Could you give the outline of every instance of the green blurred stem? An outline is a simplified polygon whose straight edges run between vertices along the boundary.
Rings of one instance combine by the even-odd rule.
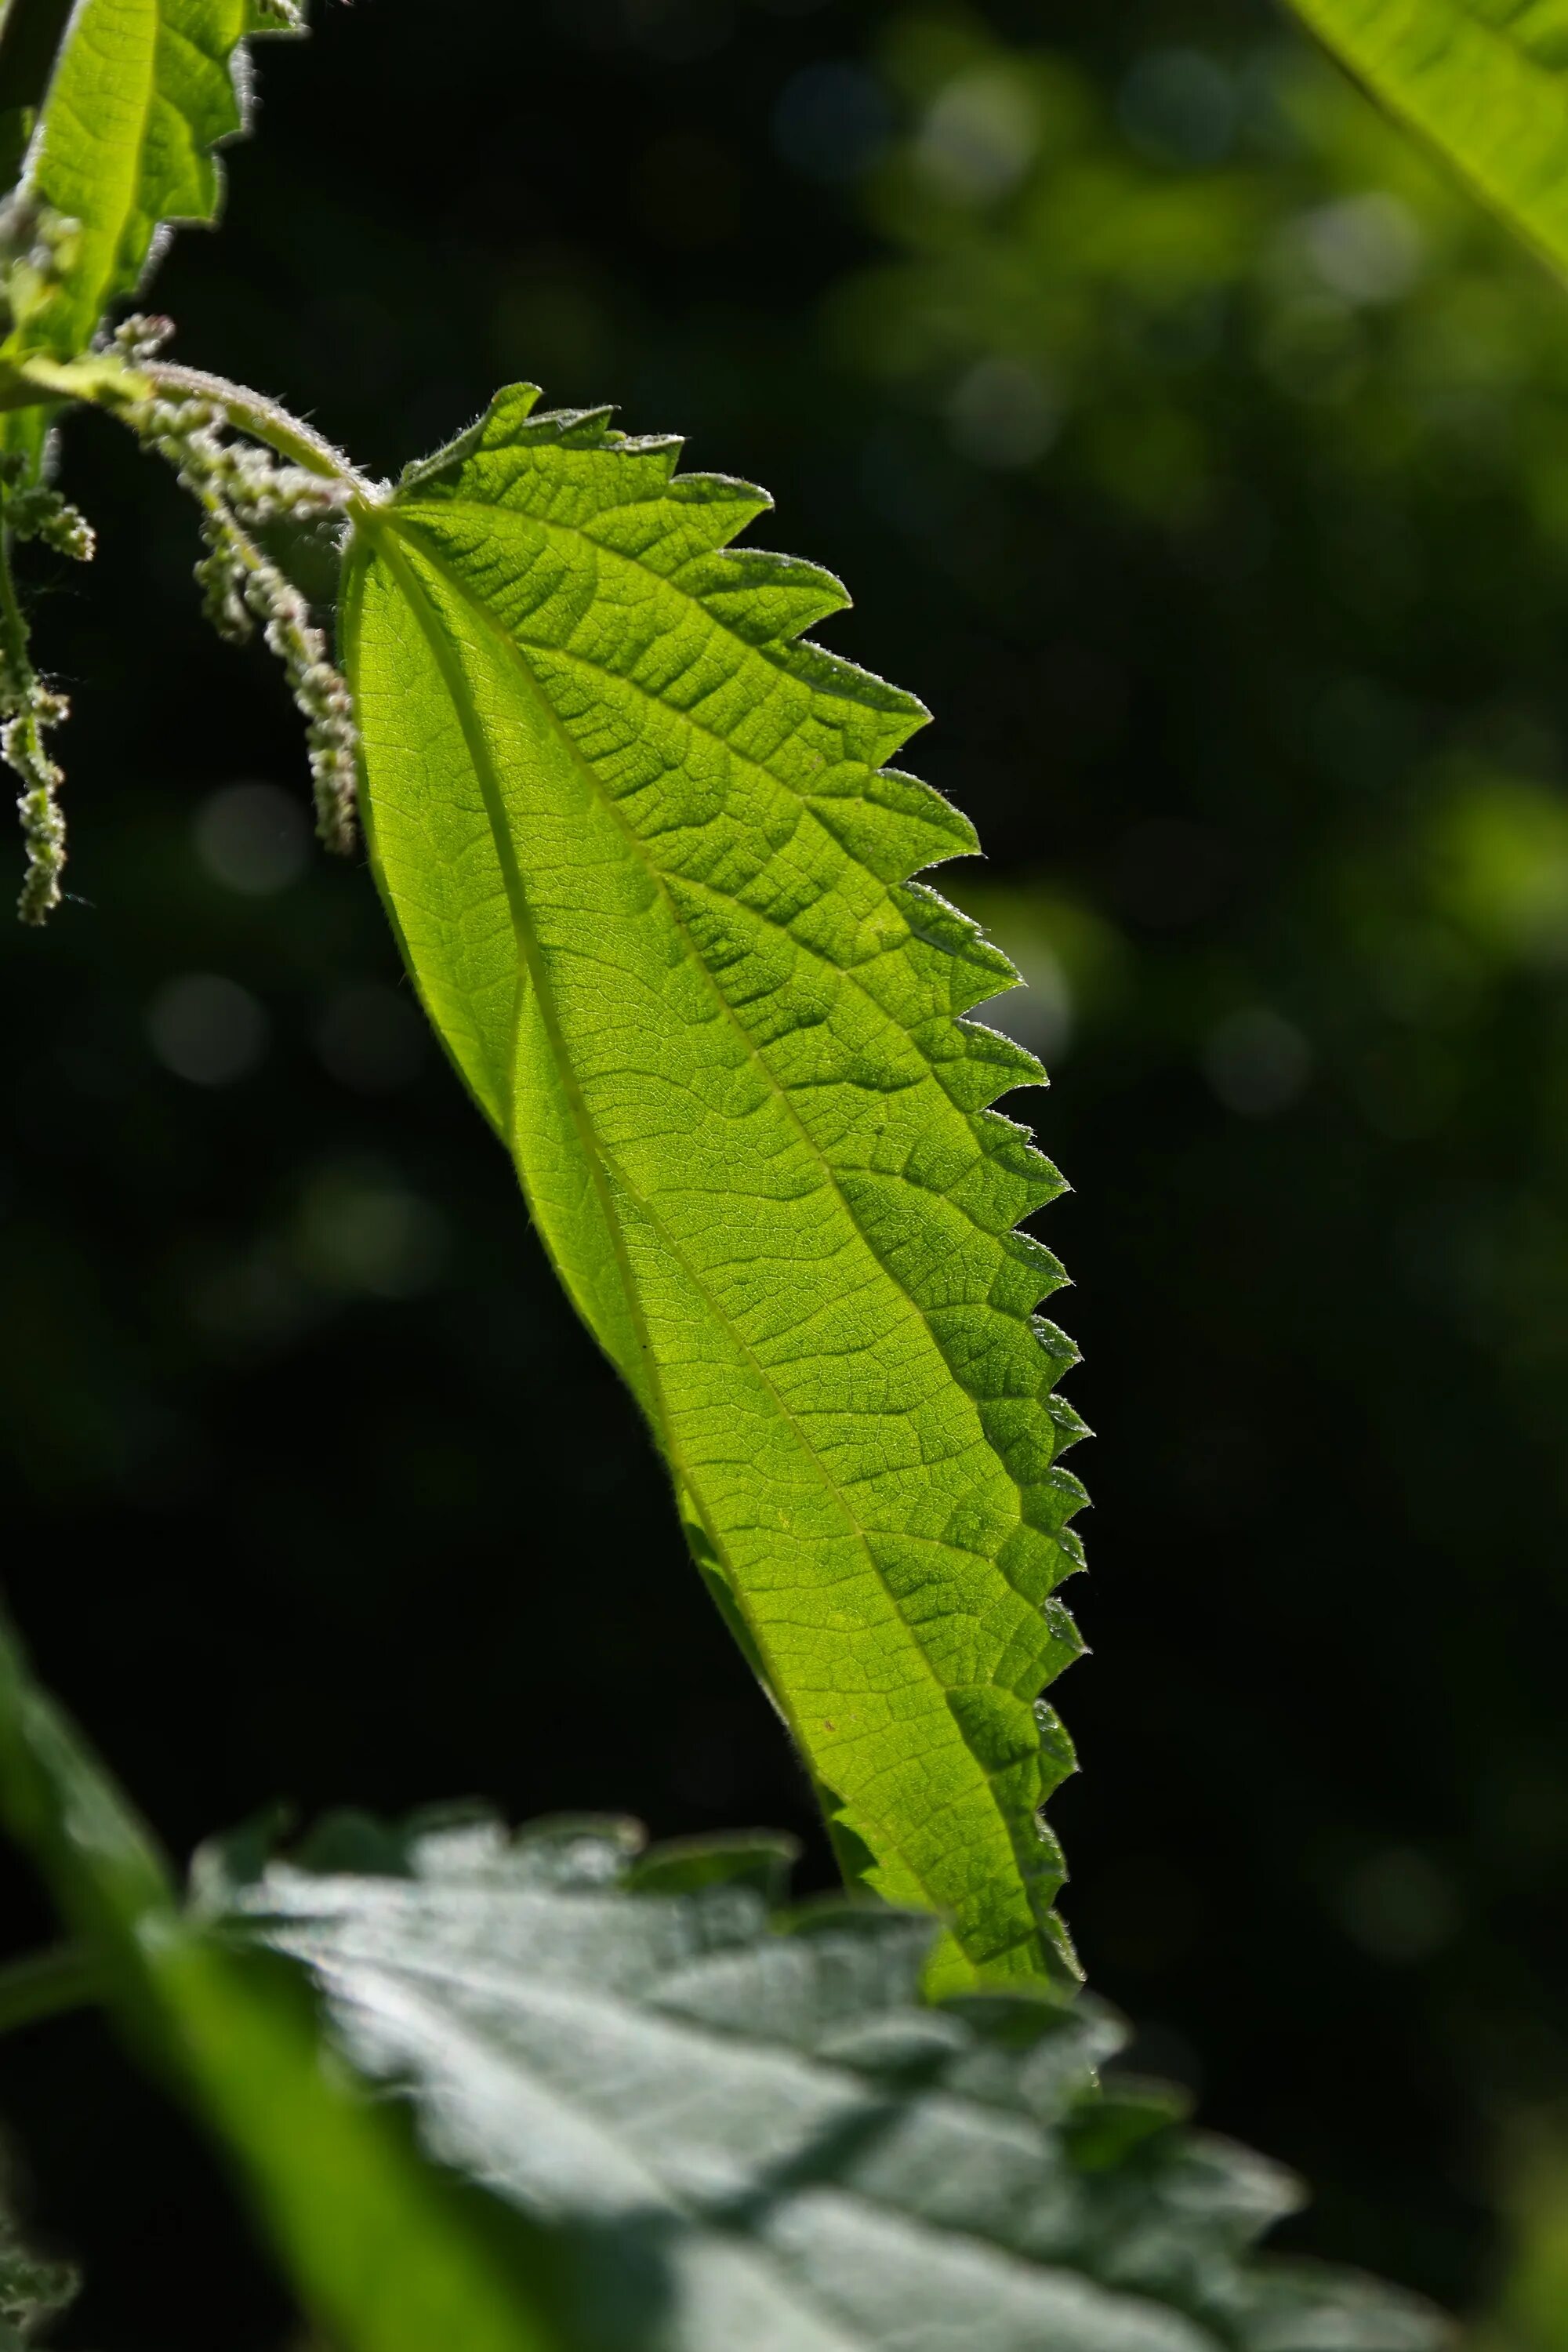
[[[0,2034],[99,2000],[102,1990],[98,1973],[87,1950],[79,1945],[62,1945],[0,1967]]]
[[[13,535],[5,523],[5,495],[0,488],[0,659],[18,682],[30,677],[29,642],[12,570]]]

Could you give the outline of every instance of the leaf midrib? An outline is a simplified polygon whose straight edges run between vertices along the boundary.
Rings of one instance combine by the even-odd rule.
[[[672,1463],[678,1461],[659,1370],[640,1305],[606,1180],[607,1171],[594,1123],[566,1051],[548,974],[536,944],[492,754],[447,635],[417,575],[395,543],[397,533],[375,509],[366,509],[360,518],[360,529],[394,571],[437,666],[478,780],[504,886],[521,962],[511,1026],[513,1045],[521,1025],[521,990],[525,971],[532,983],[551,1039],[561,1080],[610,1235],[623,1289],[655,1405],[660,1433]],[[515,1118],[515,1051],[504,1074],[507,1144],[511,1150]]]
[[[748,1057],[791,1122],[814,1163],[820,1169],[851,1227],[864,1244],[874,1265],[920,1322],[941,1362],[951,1371],[946,1356],[926,1314],[886,1263],[861,1223],[831,1161],[805,1124],[789,1093],[727,998],[671,897],[668,884],[616,802],[557,715],[551,701],[530,667],[523,641],[504,625],[438,551],[433,551],[421,535],[420,552],[489,634],[498,642],[511,665],[523,676],[554,733],[616,827],[662,900],[717,1008],[739,1037]],[[888,1589],[868,1550],[869,1534],[849,1508],[845,1492],[773,1383],[772,1376],[710,1295],[705,1283],[668,1233],[663,1220],[605,1147],[600,1146],[605,1163],[614,1170],[616,1180],[663,1237],[710,1307],[718,1322],[732,1333],[790,1424],[799,1434],[868,1549],[868,1563],[877,1580]],[[509,900],[519,932],[531,934],[520,874],[508,835]],[[504,831],[504,806],[487,745],[488,776],[480,778],[493,830],[500,815]],[[981,1422],[977,1402],[954,1373],[953,1380],[973,1412],[978,1446],[994,1461],[995,1457]],[[998,1571],[1019,1600],[1028,1602],[992,1554],[970,1551],[968,1556]],[[552,1013],[550,1030],[564,1065],[564,1038]],[[919,1647],[919,1633],[889,1591],[889,1596]],[[929,1539],[960,1554],[969,1549],[944,1538]],[[596,1135],[586,1104],[578,1095],[587,1129]],[[459,723],[472,750],[470,733],[459,712]],[[450,667],[443,663],[442,673],[451,691]],[[1016,1483],[1004,1468],[1003,1475],[1017,1495]],[[394,533],[399,528],[395,515],[387,519]],[[541,963],[539,987],[547,987]],[[623,1278],[629,1283],[629,1268],[623,1264]],[[639,1334],[647,1347],[647,1334],[639,1323]],[[975,1161],[984,1158],[976,1146]],[[605,1196],[606,1215],[612,1214]]]
[[[697,1489],[672,1433],[657,1359],[650,1343],[606,1178],[610,1170],[690,1276],[718,1322],[748,1360],[787,1424],[795,1431],[825,1486],[836,1496],[863,1554],[868,1570],[908,1633],[912,1648],[939,1700],[945,1705],[949,1688],[927,1654],[921,1636],[879,1570],[866,1530],[837,1480],[747,1342],[712,1301],[703,1282],[666,1232],[663,1222],[622,1171],[601,1139],[586,1103],[573,1079],[548,974],[537,950],[490,750],[445,631],[424,586],[400,550],[394,551],[400,527],[395,514],[384,509],[363,517],[360,526],[395,572],[435,658],[475,769],[500,864],[519,949],[526,962],[555,1049],[573,1116],[611,1237],[623,1287],[657,1400],[660,1437],[677,1475],[695,1500]],[[420,551],[514,664],[571,757],[589,781],[595,794],[614,811],[617,824],[668,903],[663,882],[594,771],[560,720],[528,665],[521,646],[458,575],[421,541]],[[1008,1851],[1013,1847],[1012,1827],[995,1790],[994,1774],[972,1748],[949,1706],[945,1713],[989,1795]],[[726,1545],[704,1517],[704,1531],[725,1568],[733,1596],[762,1646],[747,1595]],[[926,1885],[926,1874],[891,1827],[882,1832],[920,1885]],[[735,1018],[681,922],[677,908],[670,912],[729,1019]],[[999,1573],[1016,1598],[1029,1605],[992,1555],[971,1555]],[[812,1748],[801,1736],[793,1694],[778,1694],[808,1755]],[[925,1318],[872,1249],[871,1255],[887,1278],[925,1323]],[[1030,1929],[1010,1939],[1005,1949],[1037,1942],[1037,1931]],[[769,1084],[776,1089],[777,1080],[763,1063]],[[845,1201],[846,1212],[858,1233],[859,1225]],[[749,1051],[756,1057],[756,1048],[742,1028]],[[509,1084],[509,1130],[512,1121]],[[815,1157],[817,1148],[806,1138]],[[829,1181],[839,1190],[830,1169]],[[799,1123],[792,1104],[789,1114]]]
[[[748,1050],[795,1123],[814,1157],[821,1160],[852,1223],[902,1296],[910,1297],[884,1264],[843,1192],[824,1150],[805,1128],[795,1105],[714,980],[671,894],[666,877],[650,860],[647,848],[555,715],[547,695],[541,694],[553,724],[592,781],[595,792],[635,849],[710,984],[723,1014],[739,1031]],[[852,967],[839,964],[762,909],[754,908],[697,877],[681,876],[681,885],[707,892],[785,938],[803,954],[848,983],[873,1010],[880,1024],[907,1041],[967,1131],[977,1166],[987,1158],[965,1114],[942,1087],[939,1066],[912,1030],[903,1030]],[[532,648],[626,688],[650,709],[670,716],[670,706],[638,680],[569,647],[523,636],[521,630],[502,626],[425,532],[419,532],[420,551],[475,614],[520,657]],[[742,750],[688,709],[680,709],[673,714],[695,734],[776,790],[790,796],[818,824],[852,865],[858,863],[829,819],[833,796],[806,793],[754,755]],[[650,572],[580,526],[529,514],[517,518],[545,539],[569,539],[592,550],[595,559],[679,597],[691,616],[707,627],[724,627],[692,594],[671,577]],[[514,510],[489,509],[474,501],[454,498],[437,501],[426,499],[417,503],[437,517],[457,511],[482,519]],[[933,1017],[984,1034],[1005,1035],[950,1009],[939,1009]],[[772,657],[772,647],[742,640],[745,651],[767,662],[784,680],[790,677],[784,664]],[[985,1239],[996,1244],[1000,1237],[963,1203],[943,1195]],[[900,911],[905,931],[900,940],[879,948],[878,955],[900,955],[917,935]],[[398,510],[404,523],[419,530],[418,509],[405,506]],[[940,1351],[940,1343],[917,1301],[911,1300]],[[895,886],[875,877],[890,897]],[[610,511],[636,512],[635,502]],[[856,678],[868,678],[872,674],[856,670]]]
[[[832,1192],[879,1272],[917,1317],[940,1360],[946,1366],[947,1357],[924,1309],[888,1265],[844,1190],[839,1173],[826,1150],[808,1128],[790,1093],[728,998],[694,938],[680,908],[675,903],[668,882],[621,809],[556,713],[549,697],[534,677],[527,659],[528,647],[515,631],[502,625],[442,553],[421,533],[418,541],[421,557],[437,572],[526,677],[553,731],[590,785],[597,801],[610,816],[660,898],[719,1013],[741,1042],[750,1065],[763,1079],[771,1095],[788,1118],[816,1167],[819,1168]],[[655,1213],[617,1167],[617,1178],[651,1220]],[[783,780],[742,753],[734,755],[777,785]],[[955,1373],[954,1381],[979,1419],[977,1402]],[[982,1164],[985,1156],[970,1130],[973,1165]],[[694,721],[690,722],[710,740],[726,749],[722,739]],[[654,707],[663,708],[644,688],[634,689]],[[978,1431],[981,1445],[991,1452],[982,1426]],[[602,672],[633,685],[621,673]],[[564,649],[542,646],[536,649],[554,653]],[[999,1246],[999,1237],[987,1232],[985,1236]],[[395,515],[390,520],[394,530],[399,527]],[[994,1566],[990,1555],[977,1555]],[[521,898],[513,901],[515,916]],[[599,665],[586,664],[598,674]],[[487,810],[492,805],[487,791]],[[802,795],[803,805],[813,805]]]

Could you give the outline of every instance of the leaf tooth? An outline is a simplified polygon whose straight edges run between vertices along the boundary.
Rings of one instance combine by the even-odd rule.
[[[721,550],[754,520],[773,510],[773,499],[765,489],[742,478],[716,472],[695,470],[672,476],[667,494],[672,504],[702,516],[703,542],[712,551]]]
[[[1068,1527],[1057,1530],[1055,1541],[1068,1563],[1062,1573],[1063,1577],[1083,1571],[1087,1563],[1081,1538],[1074,1528]]]
[[[1056,1451],[1058,1454],[1094,1433],[1091,1428],[1069,1402],[1053,1391],[1046,1393],[1041,1402],[1057,1433]]]
[[[540,386],[521,381],[506,388],[493,399],[489,409],[434,453],[405,467],[399,479],[396,499],[401,504],[416,494],[437,494],[448,486],[446,480],[485,446],[499,411],[505,403],[511,433],[519,431],[541,395]]]
[[[1026,1490],[1024,1517],[1008,1537],[998,1555],[998,1565],[1013,1591],[1043,1616],[1047,1603],[1064,1582],[1082,1567],[1081,1556],[1076,1556],[1063,1528],[1046,1526],[1029,1500],[1035,1490]],[[1047,1661],[1058,1638],[1047,1623],[1041,1645],[1041,1656]],[[1049,1677],[1044,1664],[1034,1688],[1037,1692]]]
[[[1070,1471],[1056,1465],[1028,1491],[1027,1504],[1031,1524],[1045,1533],[1058,1535],[1076,1513],[1088,1506],[1089,1499],[1083,1483]]]
[[[768,648],[768,658],[830,706],[834,723],[840,729],[847,759],[873,771],[883,771],[914,732],[930,722],[931,713],[917,697],[808,640],[797,639]],[[972,851],[978,845],[972,827],[963,820],[964,846]],[[939,802],[942,797],[927,784],[921,790]],[[903,778],[907,785],[919,780]]]
[[[998,1236],[1003,1255],[994,1273],[988,1296],[990,1304],[1027,1322],[1041,1300],[1070,1283],[1059,1258],[1032,1234],[1014,1228]]]
[[[1057,1200],[1070,1189],[1053,1163],[1038,1150],[1028,1129],[996,1109],[984,1108],[973,1115],[971,1126],[994,1169],[1014,1178],[1021,1189],[1021,1204],[1009,1222],[1014,1223]]]
[[[1048,1780],[1047,1795],[1079,1769],[1075,1744],[1058,1714],[1049,1702],[1041,1697],[1035,1702],[1035,1714],[1041,1738],[1041,1748]],[[1078,1640],[1077,1631],[1061,1602],[1054,1601],[1047,1605],[1047,1613],[1068,1620],[1074,1640]],[[1079,1642],[1079,1654],[1084,1654],[1087,1646]]]
[[[595,544],[605,544],[706,603],[704,593],[693,581],[705,578],[723,556],[731,541],[773,504],[763,492],[746,483],[721,475],[676,474],[659,496],[605,507],[581,526]],[[738,635],[732,611],[720,622]],[[738,559],[752,551],[735,551]]]
[[[1013,1037],[984,1024],[958,1020],[952,1024],[960,1049],[942,1062],[942,1078],[952,1098],[966,1109],[983,1113],[999,1098],[1020,1088],[1047,1085],[1047,1073],[1037,1055]]]
[[[1022,1711],[1023,1737],[1032,1743],[1031,1763],[1039,1748],[1038,1722],[1034,1710],[1042,1686],[1051,1683],[1081,1654],[1084,1647],[1069,1613],[1058,1603],[1054,1617],[1047,1614],[1051,1595],[1035,1601],[1031,1612],[1007,1648],[998,1657],[992,1672],[998,1685],[1008,1691]]]
[[[1030,1318],[1030,1328],[1042,1351],[1056,1368],[1056,1377],[1059,1378],[1081,1361],[1081,1354],[1072,1339],[1047,1318],[1037,1315]]]
[[[632,448],[626,436],[610,425],[615,411],[611,403],[581,409],[562,408],[530,415],[521,438],[533,442],[547,440],[562,447],[585,449],[613,448],[618,453]],[[637,445],[637,454],[652,450],[669,451],[672,465],[680,442],[662,436],[647,436]]]
[[[978,844],[970,823],[935,789],[900,770],[884,766],[866,775],[858,761],[848,761],[831,768],[824,752],[810,789],[810,804],[816,815],[852,859],[882,883],[901,887],[924,867],[955,856],[973,854]]]
[[[960,1014],[1020,983],[1021,975],[1010,958],[985,936],[980,925],[926,882],[910,880],[895,887],[892,895],[904,913],[911,933],[922,943],[950,958],[952,972],[950,1011]]]
[[[756,549],[725,547],[687,562],[671,575],[675,584],[701,603],[711,616],[733,635],[758,647],[786,644],[820,621],[847,608],[852,601],[840,582],[829,572],[800,559]]]

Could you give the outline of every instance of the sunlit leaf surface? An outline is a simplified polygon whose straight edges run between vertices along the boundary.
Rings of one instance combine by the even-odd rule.
[[[26,179],[42,200],[79,226],[63,280],[31,328],[29,340],[68,357],[84,349],[110,303],[137,288],[164,223],[212,221],[221,198],[221,173],[214,150],[244,128],[245,38],[253,33],[283,30],[295,11],[260,0],[79,0],[47,91]]]
[[[1079,1646],[1054,1590],[1081,1557],[1066,1524],[1083,1496],[1057,1457],[1082,1426],[1051,1389],[1074,1351],[1034,1309],[1062,1277],[1054,1258],[1014,1227],[1061,1187],[1022,1129],[985,1107],[1041,1071],[1027,1052],[961,1015],[1016,977],[974,926],[911,876],[975,845],[969,824],[931,788],[885,765],[925,715],[912,698],[799,637],[847,599],[813,566],[729,544],[768,502],[746,484],[676,471],[678,443],[624,438],[598,415],[531,416],[534,392],[521,386],[365,521],[348,558],[345,636],[366,751],[372,853],[413,974],[457,1066],[512,1150],[535,1221],[574,1301],[639,1398],[668,1459],[700,1562],[808,1757],[852,1872],[891,1900],[940,1909],[952,1927],[939,1972],[946,1981],[1068,1969],[1052,1908],[1061,1864],[1036,1814],[1069,1756],[1037,1695]]]

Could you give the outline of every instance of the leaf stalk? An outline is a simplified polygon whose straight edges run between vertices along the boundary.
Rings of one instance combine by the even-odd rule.
[[[0,2035],[101,2000],[103,1989],[90,1955],[79,1945],[63,1944],[0,1967]]]
[[[354,505],[369,508],[385,503],[385,488],[360,474],[325,437],[276,403],[217,374],[172,362],[155,361],[143,362],[135,372],[157,394],[178,398],[196,398],[219,407],[230,426],[269,447],[290,463],[343,486]]]

